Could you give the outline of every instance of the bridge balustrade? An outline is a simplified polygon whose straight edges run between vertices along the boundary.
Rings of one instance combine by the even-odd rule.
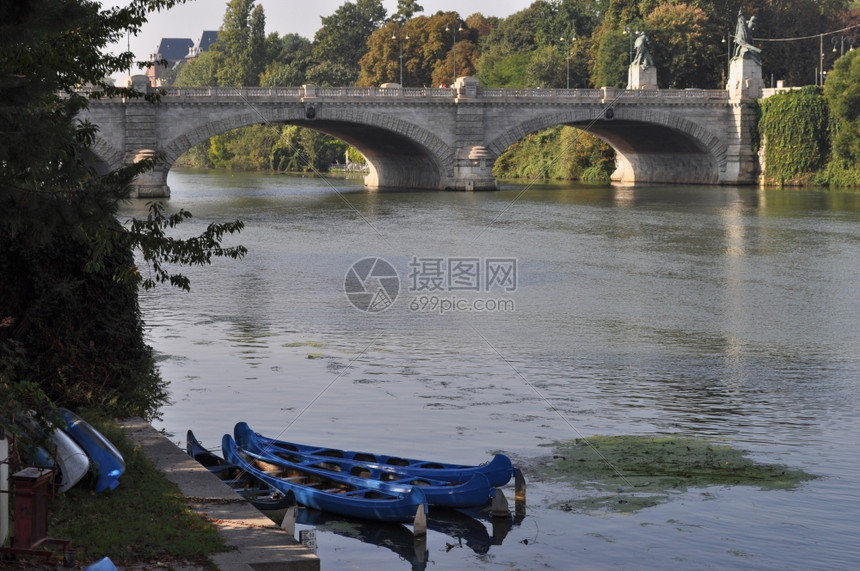
[[[285,97],[299,98],[304,95],[304,90],[300,87],[197,87],[177,87],[166,89],[166,97],[242,97],[251,98],[274,97]]]
[[[297,87],[174,87],[165,89],[165,96],[171,98],[226,98],[233,97],[245,99],[278,98],[300,100],[308,95],[332,98],[371,98],[394,99],[404,98],[412,100],[424,98],[443,99],[455,99],[458,94],[457,88],[447,88],[356,87],[313,87],[311,91],[301,86]],[[477,98],[484,98],[493,100],[506,99],[520,100],[525,99],[579,100],[612,99],[712,99],[727,100],[730,96],[728,90],[714,90],[694,89],[630,90],[610,88],[594,89],[491,88],[477,87]],[[81,88],[78,93],[88,94],[93,88]]]
[[[553,89],[531,88],[490,88],[478,87],[478,98],[523,98],[527,97],[532,98],[575,99],[582,98],[600,98],[602,95],[602,91],[597,89]]]

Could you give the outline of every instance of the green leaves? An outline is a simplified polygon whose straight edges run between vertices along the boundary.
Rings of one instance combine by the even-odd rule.
[[[188,279],[176,271],[174,266],[208,264],[213,257],[241,258],[247,252],[243,246],[224,247],[221,240],[242,229],[242,222],[213,223],[199,236],[177,239],[168,233],[191,215],[185,211],[168,216],[159,205],[151,208],[148,217],[123,227],[115,218],[119,202],[128,198],[133,178],[155,166],[163,157],[144,161],[104,174],[105,166],[96,162],[91,149],[98,137],[98,125],[76,119],[91,97],[112,96],[158,98],[111,86],[105,78],[130,66],[132,54],[102,55],[103,48],[128,34],[138,33],[150,11],[170,8],[183,0],[128,0],[127,7],[102,10],[100,3],[89,0],[20,0],[0,3],[0,309],[0,425],[27,408],[46,408],[53,402],[74,408],[91,405],[110,415],[138,415],[152,419],[167,399],[166,385],[159,375],[151,349],[146,345],[137,294],[139,286],[150,287],[161,281],[188,290]],[[134,248],[140,249],[150,277],[143,278],[135,265]],[[76,92],[85,84],[93,89],[89,97]]]
[[[829,115],[826,102],[819,87],[809,86],[800,90],[777,94],[762,101],[762,117],[759,123],[759,130],[765,141],[765,178],[779,185],[805,182],[826,165],[830,155],[829,128]]]
[[[243,246],[224,247],[221,243],[225,235],[240,232],[244,227],[244,223],[238,220],[224,223],[211,223],[203,233],[198,236],[182,239],[168,236],[166,230],[175,228],[183,221],[192,217],[191,213],[182,209],[175,213],[165,214],[163,202],[150,202],[147,219],[143,220],[135,219],[131,220],[128,227],[128,236],[129,246],[140,251],[145,262],[150,268],[149,277],[125,274],[120,277],[138,279],[143,289],[151,289],[158,283],[166,283],[190,292],[190,280],[180,273],[171,272],[168,265],[208,265],[214,257],[224,257],[238,260],[247,254],[247,249]]]

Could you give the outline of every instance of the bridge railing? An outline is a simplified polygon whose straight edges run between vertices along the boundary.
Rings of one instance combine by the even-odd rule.
[[[478,92],[478,97],[495,98],[521,98],[526,97],[531,98],[560,99],[583,98],[598,98],[602,96],[602,91],[597,89],[553,89],[531,88],[487,88],[479,87]]]
[[[440,98],[454,98],[457,92],[452,88],[426,88],[376,87],[315,87],[315,93],[317,97],[339,97],[348,98],[352,97],[367,98],[423,98],[427,97]]]
[[[272,97],[299,98],[305,95],[302,87],[176,87],[166,89],[166,97],[240,97],[251,98]]]
[[[302,86],[298,87],[175,87],[166,89],[166,98],[205,98],[276,99],[299,100],[308,97],[326,98],[397,99],[455,99],[458,95],[458,89],[449,87],[443,88],[361,87],[329,87]],[[475,93],[476,98],[518,100],[526,99],[554,101],[578,100],[593,101],[597,99],[636,100],[726,100],[730,97],[727,90],[686,89],[680,90],[630,90],[610,88],[591,89],[493,88],[479,87]]]

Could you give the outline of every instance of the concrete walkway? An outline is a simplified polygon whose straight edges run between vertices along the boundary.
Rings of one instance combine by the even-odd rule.
[[[287,571],[320,571],[320,559],[279,527],[188,455],[142,419],[134,418],[121,423],[131,440],[141,446],[143,452],[168,479],[176,484],[189,500],[189,507],[216,524],[223,539],[232,550],[209,557],[222,570]]]

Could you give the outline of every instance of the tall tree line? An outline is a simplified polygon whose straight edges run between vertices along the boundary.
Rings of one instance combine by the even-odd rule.
[[[252,0],[229,0],[217,45],[177,72],[176,85],[373,85],[399,81],[402,58],[404,83],[412,88],[451,82],[456,63],[457,75],[477,75],[486,87],[567,87],[624,87],[635,32],[647,32],[661,88],[724,88],[737,13],[756,18],[755,36],[763,49],[762,64],[766,81],[773,77],[793,86],[814,83],[822,53],[819,35],[856,22],[856,11],[849,10],[849,0],[541,0],[504,19],[478,13],[467,16],[441,11],[426,16],[416,0],[400,0],[396,11],[389,16],[380,0],[358,0],[344,3],[334,13],[321,19],[321,26],[312,40],[291,33],[280,37],[275,31],[266,36],[264,10]],[[824,69],[830,69],[839,54],[832,52],[831,36],[825,36],[823,53]],[[842,35],[860,45],[860,33],[856,29]]]

